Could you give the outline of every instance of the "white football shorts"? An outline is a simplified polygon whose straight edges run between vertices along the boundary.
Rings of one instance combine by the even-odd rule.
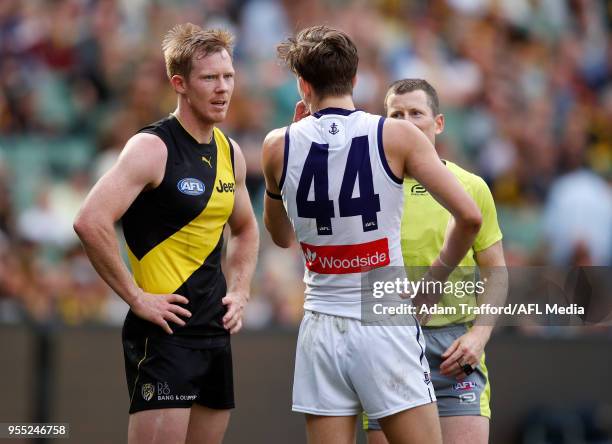
[[[435,401],[435,395],[431,383],[429,366],[425,356],[425,341],[419,325],[386,325],[382,322],[362,326],[361,320],[306,311],[300,326],[297,346],[293,390],[293,411],[325,416],[348,416],[360,414],[363,410],[372,419],[380,418]]]

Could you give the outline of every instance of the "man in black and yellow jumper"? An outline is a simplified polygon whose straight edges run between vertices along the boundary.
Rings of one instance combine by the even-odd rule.
[[[226,116],[234,85],[231,33],[220,30],[205,30],[192,24],[178,25],[167,33],[162,44],[168,77],[178,96],[178,107],[169,116],[142,129],[128,141],[117,162],[92,189],[75,221],[75,228],[93,264],[101,276],[130,307],[123,329],[123,343],[130,404],[128,443],[221,443],[229,419],[229,409],[234,407],[232,364],[229,335],[241,330],[243,309],[247,301],[258,248],[258,230],[245,184],[246,166],[239,146],[216,127]],[[132,274],[122,262],[113,224],[122,220]],[[223,233],[226,223],[230,230],[227,251],[227,283],[221,268]]]

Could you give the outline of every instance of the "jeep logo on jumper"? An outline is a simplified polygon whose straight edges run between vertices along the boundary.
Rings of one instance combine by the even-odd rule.
[[[231,182],[227,183],[222,182],[219,178],[218,185],[215,190],[220,193],[225,192],[229,192],[234,193],[235,191],[235,183]]]
[[[197,179],[193,178],[184,178],[178,182],[177,186],[179,191],[184,194],[194,196],[203,194],[205,190],[205,186],[203,182]]]
[[[300,243],[306,262],[306,268],[311,271],[322,274],[339,274],[358,273],[385,266],[390,263],[389,251],[387,238],[383,238],[375,241],[360,244],[346,245],[326,245],[318,246],[304,243]]]

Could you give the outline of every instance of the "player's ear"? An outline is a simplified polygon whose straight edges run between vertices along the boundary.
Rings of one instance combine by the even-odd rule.
[[[311,85],[305,80],[300,76],[298,76],[298,89],[303,100],[306,99],[306,101],[310,102],[313,90]]]
[[[352,88],[354,89],[357,83],[357,75],[355,75],[352,80]]]
[[[171,77],[170,81],[175,91],[180,94],[184,94],[186,91],[186,81],[184,77],[176,74]]]
[[[445,119],[443,114],[438,114],[435,118],[435,134],[437,135],[443,132],[445,124]]]

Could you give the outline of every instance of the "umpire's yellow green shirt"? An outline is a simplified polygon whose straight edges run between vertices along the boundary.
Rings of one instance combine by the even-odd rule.
[[[405,267],[429,267],[437,257],[443,245],[447,226],[450,218],[450,213],[443,207],[414,179],[405,179],[404,184],[404,208],[401,229],[401,243]],[[476,266],[475,253],[486,249],[503,238],[498,224],[495,206],[490,190],[482,178],[463,169],[451,162],[445,161],[446,165],[474,200],[482,213],[482,226],[470,250],[459,265],[463,267],[472,267]],[[438,306],[456,306],[456,315],[433,315],[426,326],[433,327],[472,321],[475,315],[463,314],[459,304],[477,305],[474,293],[460,298],[451,294],[445,294]],[[424,272],[424,268],[409,272],[409,276],[414,279],[421,278],[418,274]],[[458,268],[450,278],[457,281],[462,270]],[[464,274],[469,275],[473,268],[463,269]]]

